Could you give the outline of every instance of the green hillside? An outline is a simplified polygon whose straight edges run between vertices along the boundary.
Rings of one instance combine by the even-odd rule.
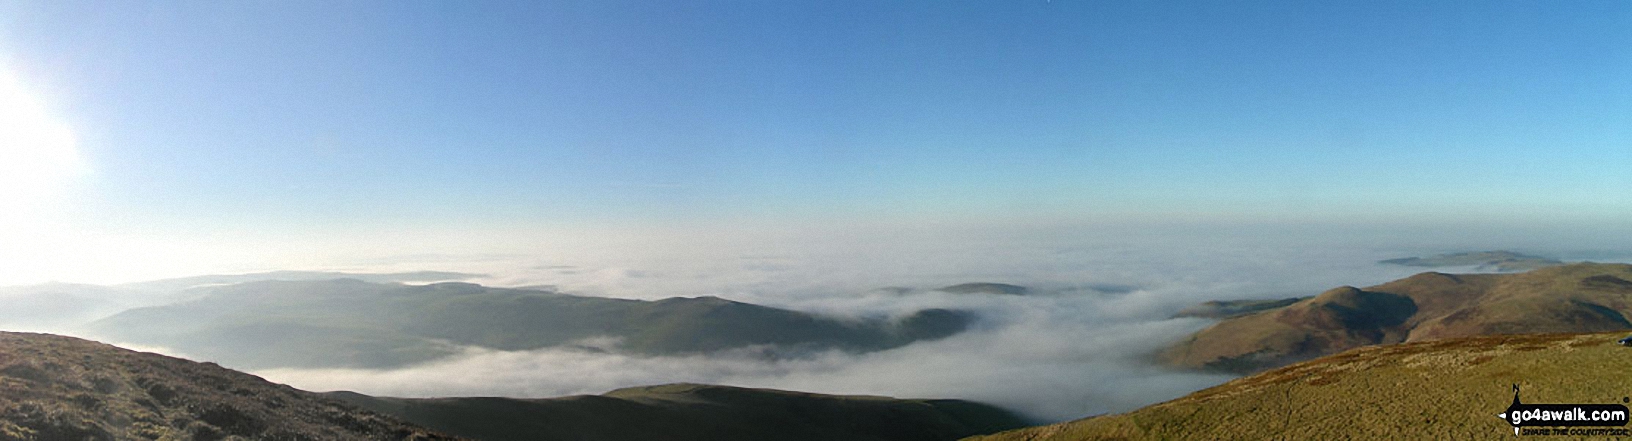
[[[1632,349],[1614,344],[1625,332],[1580,334],[1498,335],[1365,347],[1245,377],[1177,399],[1129,412],[970,438],[981,441],[1185,439],[1515,439],[1512,427],[1495,415],[1504,412],[1513,399],[1512,384],[1520,385],[1525,403],[1594,404],[1620,404],[1632,395]],[[1576,439],[1563,435],[1545,439]]]
[[[181,352],[243,368],[286,367],[391,367],[452,355],[460,344],[507,350],[522,350],[567,345],[592,337],[613,337],[621,340],[616,349],[645,354],[676,354],[699,353],[766,344],[781,354],[830,348],[861,352],[898,347],[918,340],[942,338],[963,331],[972,317],[963,312],[931,309],[895,319],[877,318],[858,320],[834,318],[707,297],[647,301],[574,296],[544,291],[492,288],[466,283],[442,283],[420,286],[371,283],[350,279],[320,281],[265,281],[208,288],[198,300],[170,305],[129,310],[91,324],[90,333],[104,339],[173,348]]]
[[[209,364],[129,350],[90,341],[54,335],[0,332],[0,440],[66,441],[143,439],[168,441],[234,439],[299,440],[420,440],[453,439],[443,435],[312,393],[265,381],[261,378]]]
[[[1226,319],[1161,352],[1160,359],[1172,365],[1247,373],[1362,346],[1478,335],[1559,332],[1585,332],[1632,329],[1632,265],[1583,263],[1539,269],[1525,273],[1456,275],[1429,272],[1366,288],[1340,287],[1290,305]]]
[[[601,395],[540,399],[470,398],[405,399],[372,397],[340,391],[329,396],[452,434],[483,440],[661,441],[665,440],[902,441],[953,440],[967,436],[1021,427],[1024,423],[1011,413],[987,405],[959,400],[914,400],[871,396],[843,396],[693,384],[668,385],[620,389]]]

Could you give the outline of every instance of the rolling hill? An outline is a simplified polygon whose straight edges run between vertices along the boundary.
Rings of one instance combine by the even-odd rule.
[[[211,364],[134,351],[85,340],[54,335],[0,332],[0,439],[44,441],[138,439],[177,440],[255,439],[356,440],[430,440],[454,438],[324,397]]]
[[[65,328],[102,318],[133,307],[142,306],[132,293],[124,289],[82,284],[49,283],[37,285],[0,287],[0,301],[5,307],[0,309],[0,329],[39,331]]]
[[[1457,275],[1429,272],[1367,288],[1342,287],[1281,307],[1225,319],[1164,350],[1158,357],[1171,365],[1239,372],[1249,372],[1339,352],[1361,346],[1479,335],[1560,332],[1587,332],[1632,329],[1632,265],[1583,263],[1537,269],[1526,273]]]
[[[1206,439],[1514,439],[1514,428],[1500,417],[1514,400],[1513,385],[1518,385],[1525,403],[1592,404],[1624,404],[1632,394],[1632,376],[1625,375],[1632,349],[1614,344],[1625,333],[1495,335],[1365,347],[1237,379],[1166,402],[1129,412],[969,438],[974,441]]]
[[[131,309],[92,323],[87,333],[105,340],[164,347],[241,368],[300,367],[396,367],[450,355],[464,345],[506,350],[522,350],[584,344],[587,338],[612,337],[617,343],[604,349],[644,354],[686,354],[755,347],[777,356],[831,349],[861,352],[893,348],[916,341],[941,338],[963,331],[974,317],[963,312],[929,308],[903,317],[858,319],[833,318],[709,297],[647,301],[575,296],[546,291],[494,288],[455,282],[418,286],[339,279],[319,281],[265,281],[201,288],[198,299],[164,306]]]
[[[224,285],[271,280],[296,281],[327,280],[349,278],[378,283],[424,282],[467,279],[482,276],[477,274],[430,271],[391,273],[349,273],[306,271],[273,271],[257,273],[222,275],[208,275],[128,283],[106,286],[85,284],[53,283],[13,286],[0,286],[0,303],[7,306],[0,309],[0,329],[16,331],[70,332],[85,324],[129,309],[165,305],[194,299],[208,294],[208,288]]]
[[[329,393],[335,398],[449,433],[480,440],[662,441],[669,440],[902,441],[950,440],[1025,426],[1024,422],[1009,412],[982,404],[957,400],[909,400],[870,396],[844,396],[692,384],[667,385],[621,389],[600,395],[539,399],[482,398],[447,398],[425,399],[379,398],[345,392]]]

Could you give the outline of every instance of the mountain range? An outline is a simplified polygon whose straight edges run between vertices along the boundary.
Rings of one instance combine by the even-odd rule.
[[[926,309],[898,317],[836,318],[709,297],[667,299],[650,301],[578,296],[538,290],[495,288],[460,282],[409,285],[336,279],[312,281],[263,281],[194,288],[195,299],[172,304],[127,310],[89,324],[88,335],[122,342],[159,346],[240,368],[297,367],[397,367],[447,356],[466,346],[506,350],[601,344],[591,349],[625,351],[638,354],[691,354],[752,347],[778,356],[833,349],[858,352],[875,351],[953,335],[964,330],[975,317],[959,310]],[[612,340],[611,344],[591,343],[591,339]]]

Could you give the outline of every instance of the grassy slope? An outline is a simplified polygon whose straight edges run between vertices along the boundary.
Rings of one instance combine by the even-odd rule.
[[[0,332],[0,440],[110,440],[115,439],[210,440],[233,436],[255,439],[392,440],[449,438],[309,392],[305,392],[211,364],[127,350],[95,342],[53,335]]]
[[[350,393],[333,393],[334,397],[450,433],[485,440],[578,440],[582,441],[753,440],[815,441],[820,440],[890,441],[947,440],[1023,426],[1021,420],[1006,411],[981,404],[956,400],[913,400],[868,396],[843,396],[691,384],[669,385],[622,389],[597,396],[580,396],[546,399],[473,398],[409,399],[369,397]]]
[[[1511,384],[1520,384],[1525,403],[1619,403],[1632,394],[1632,349],[1613,344],[1624,332],[1582,334],[1544,334],[1489,336],[1366,347],[1245,377],[1174,400],[1130,412],[1008,432],[971,440],[1216,439],[1513,439],[1512,428],[1496,416],[1512,401]]]
[[[879,350],[960,333],[971,319],[967,313],[930,309],[896,322],[885,320],[844,320],[714,298],[671,298],[656,302],[576,296],[541,291],[491,288],[465,283],[443,283],[421,286],[370,283],[346,279],[325,281],[275,281],[213,287],[199,300],[158,307],[132,309],[94,323],[91,332],[99,338],[174,348],[182,352],[242,367],[392,367],[449,355],[456,345],[473,345],[506,350],[522,350],[564,345],[586,338],[606,336],[623,338],[621,349],[647,354],[699,353],[755,345],[775,345],[788,351],[834,348],[857,351]]]
[[[1604,331],[1632,328],[1625,317],[1632,316],[1632,265],[1583,263],[1546,268],[1519,274],[1452,275],[1430,272],[1363,289],[1342,287],[1288,306],[1224,320],[1163,352],[1160,358],[1173,365],[1248,372],[1329,354],[1359,346],[1488,334]]]

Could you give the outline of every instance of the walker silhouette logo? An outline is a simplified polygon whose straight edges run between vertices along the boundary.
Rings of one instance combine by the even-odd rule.
[[[1515,436],[1520,434],[1531,435],[1606,436],[1632,436],[1632,432],[1624,428],[1597,428],[1625,426],[1628,422],[1628,408],[1621,404],[1523,404],[1519,396],[1519,385],[1513,384],[1514,397],[1512,403],[1503,413],[1496,415],[1506,421],[1513,427]],[[1547,430],[1538,427],[1553,427]],[[1595,427],[1586,430],[1580,427]]]

